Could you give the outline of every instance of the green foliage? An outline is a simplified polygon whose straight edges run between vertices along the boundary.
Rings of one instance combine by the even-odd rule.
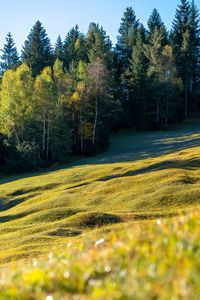
[[[112,68],[113,61],[112,48],[112,44],[109,37],[107,35],[103,28],[104,27],[99,27],[99,25],[95,23],[91,23],[88,30],[87,35],[88,55],[90,63],[99,58],[100,59],[110,68]]]
[[[37,21],[31,30],[24,44],[22,51],[22,58],[23,62],[27,64],[32,70],[34,76],[38,75],[44,68],[46,66],[48,66],[52,65],[52,50],[49,38],[48,39],[46,31],[43,27],[40,21]]]
[[[57,58],[58,60],[63,61],[64,59],[64,48],[62,40],[60,36],[59,36],[56,42],[54,50],[54,57],[55,61]]]
[[[155,30],[159,30],[162,34],[163,36],[162,45],[166,45],[168,42],[168,35],[167,30],[157,9],[154,9],[148,21],[148,25],[150,36],[153,35]]]
[[[84,35],[80,33],[78,25],[75,26],[75,27],[71,29],[67,35],[63,45],[64,55],[64,63],[68,70],[69,68],[72,63],[76,65],[77,67],[78,62],[81,60],[86,61],[88,60],[87,55],[87,49],[86,40]]]
[[[117,46],[117,51],[119,55],[120,60],[122,64],[126,68],[128,64],[131,57],[133,45],[135,44],[135,34],[139,26],[139,22],[132,7],[128,7],[125,11],[120,25]]]
[[[36,22],[26,40],[22,52],[22,62],[28,66],[33,76],[30,80],[33,84],[30,92],[29,77],[27,81],[27,96],[25,90],[26,78],[16,78],[17,71],[17,52],[11,34],[8,34],[2,57],[2,67],[3,71],[7,69],[14,71],[3,75],[1,87],[1,100],[0,104],[1,126],[0,132],[3,137],[3,145],[7,144],[12,149],[13,157],[21,157],[33,166],[48,164],[65,159],[70,154],[86,155],[98,153],[109,143],[110,131],[126,128],[144,129],[166,127],[170,124],[184,120],[191,113],[198,113],[200,108],[199,92],[200,88],[200,67],[199,59],[200,31],[199,12],[194,1],[182,0],[177,9],[170,37],[158,11],[154,9],[148,21],[148,30],[139,22],[132,7],[128,7],[125,11],[120,26],[116,47],[113,48],[111,41],[103,27],[96,23],[91,23],[86,34],[81,33],[77,24],[68,32],[64,41],[59,36],[53,50],[46,32],[40,21]],[[21,87],[16,85],[15,81],[22,85],[22,94],[20,91]]]
[[[181,0],[181,4],[178,6],[175,17],[173,25],[172,38],[172,42],[174,49],[175,56],[176,60],[177,68],[179,75],[183,81],[184,85],[185,111],[185,117],[189,116],[188,115],[189,109],[189,101],[192,94],[196,88],[196,80],[200,75],[198,59],[199,55],[199,13],[194,1],[190,4],[191,3],[185,0]]]
[[[0,109],[1,123],[0,131],[7,138],[8,142],[15,147],[21,158],[28,166],[35,166],[43,161],[47,163],[65,159],[70,152],[71,145],[70,138],[70,130],[68,125],[65,121],[65,113],[63,109],[60,94],[61,87],[58,81],[54,80],[52,71],[50,67],[45,68],[42,73],[33,79],[30,68],[24,64],[15,70],[8,70],[4,75],[2,80]],[[56,75],[56,66],[55,68],[55,77]],[[63,72],[61,64],[61,72]]]
[[[147,96],[148,92],[148,78],[147,74],[148,66],[148,61],[145,55],[144,45],[146,41],[145,30],[141,25],[137,32],[135,45],[133,48],[132,57],[130,61],[130,66],[126,74],[128,79],[131,93],[130,105],[135,124],[139,127],[145,127]]]
[[[32,113],[31,97],[33,92],[33,81],[31,71],[27,65],[23,64],[16,70],[9,70],[5,72],[2,80],[1,95],[0,110],[1,118],[0,124],[2,133],[15,140],[15,143],[19,146],[23,140],[24,134],[24,129],[28,121],[31,117]]]
[[[1,65],[0,63],[1,69],[1,73],[3,73],[7,70],[11,69],[15,69],[19,64],[20,60],[18,54],[17,49],[13,40],[11,33],[9,32],[7,35],[6,39],[6,43],[4,46],[3,50],[0,51],[2,51],[1,60]]]

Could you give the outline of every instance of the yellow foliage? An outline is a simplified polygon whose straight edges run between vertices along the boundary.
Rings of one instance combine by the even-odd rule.
[[[80,96],[78,92],[76,91],[72,94],[71,98],[72,102],[76,102],[80,100]]]
[[[93,124],[90,122],[88,122],[84,121],[83,124],[83,133],[84,139],[88,140],[92,140],[93,136]]]

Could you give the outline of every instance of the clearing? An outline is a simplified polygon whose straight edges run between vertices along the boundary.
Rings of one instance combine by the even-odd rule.
[[[44,254],[55,247],[64,248],[68,241],[74,240],[77,244],[82,234],[98,228],[105,230],[116,227],[126,222],[133,222],[171,216],[184,212],[189,208],[200,203],[200,122],[191,122],[176,128],[161,131],[147,132],[123,132],[113,135],[109,149],[106,152],[95,157],[84,159],[56,170],[6,178],[0,180],[0,233],[1,237],[0,250],[0,263],[3,264]]]

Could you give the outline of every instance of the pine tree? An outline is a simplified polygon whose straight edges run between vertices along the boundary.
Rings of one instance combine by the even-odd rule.
[[[163,36],[163,39],[162,44],[165,45],[167,44],[168,36],[167,30],[157,9],[154,9],[148,21],[148,25],[150,36],[154,33],[155,29],[160,30]]]
[[[80,37],[80,33],[78,25],[77,25],[71,29],[67,35],[63,45],[64,51],[64,59],[65,67],[67,67],[69,69],[70,64],[73,62],[77,62],[77,43]]]
[[[178,5],[173,23],[173,31],[177,34],[179,33],[180,36],[177,36],[181,38],[183,37],[181,36],[187,28],[190,16],[190,4],[188,0],[181,0],[181,3]]]
[[[150,32],[153,32],[156,27],[159,29],[165,24],[163,23],[160,15],[157,9],[155,8],[152,12],[148,21],[148,27]]]
[[[61,61],[65,60],[64,59],[64,49],[62,40],[60,35],[59,35],[56,42],[54,50],[54,60],[56,61],[58,59]]]
[[[104,61],[104,62],[110,69],[113,62],[112,45],[110,39],[107,35],[105,30],[97,24],[95,23],[91,23],[88,30],[86,40],[87,38],[87,47],[89,60],[90,62],[94,61],[98,58]]]
[[[17,50],[11,34],[10,31],[7,35],[6,39],[6,43],[4,46],[3,50],[1,50],[2,52],[1,61],[2,59],[1,66],[1,73],[3,73],[7,70],[16,68],[19,64],[20,61],[19,58]]]
[[[46,66],[51,66],[52,64],[53,59],[51,44],[46,32],[40,21],[37,21],[31,30],[26,41],[25,42],[22,51],[22,59],[32,70],[34,76],[38,75],[44,68]]]
[[[162,46],[163,37],[162,32],[156,27],[151,37],[149,44],[145,45],[145,53],[149,61],[149,66],[148,70],[149,82],[152,84],[148,87],[150,88],[149,97],[151,102],[148,109],[149,121],[157,125],[157,127],[165,125],[168,125],[168,120],[170,119],[176,122],[177,111],[177,107],[179,107],[183,104],[179,101],[179,96],[182,86],[182,82],[177,75],[173,53],[173,48],[169,45]]]
[[[134,12],[132,7],[128,7],[125,11],[120,25],[118,38],[117,39],[117,47],[116,45],[118,55],[121,62],[124,66],[126,69],[127,67],[132,54],[132,48],[135,43],[135,40],[136,32],[139,26],[139,21],[136,16],[135,12]]]
[[[127,74],[129,78],[129,84],[132,97],[131,96],[131,100],[132,119],[134,114],[135,123],[137,126],[141,126],[145,125],[146,117],[146,104],[148,84],[147,69],[148,71],[148,61],[145,55],[144,46],[146,40],[145,29],[141,25],[137,32],[136,39],[136,43],[133,48],[132,57],[130,61],[130,66],[129,70]]]
[[[200,18],[199,11],[194,1],[195,0],[193,0],[191,4],[190,26],[190,39],[191,63],[191,67],[192,75],[191,73],[192,80],[191,87],[191,91],[193,95],[194,105],[194,109],[197,110],[197,106],[195,93],[197,88],[200,81]]]
[[[130,65],[130,61],[132,57],[132,53],[133,49],[136,44],[136,40],[137,32],[139,26],[139,22],[134,11],[132,7],[128,7],[125,11],[123,16],[121,22],[118,32],[119,34],[117,38],[117,42],[115,50],[116,60],[116,65],[117,75],[116,82],[118,81],[119,90],[118,97],[122,105],[124,112],[124,121],[128,127],[133,126],[133,115],[131,109],[131,101],[130,97],[131,91],[129,90],[130,86],[126,74],[128,69]]]
[[[191,39],[190,28],[190,15],[191,17],[190,3],[186,0],[182,0],[176,11],[175,18],[173,22],[172,41],[174,49],[175,56],[178,73],[181,78],[182,78],[184,85],[185,112],[185,117],[189,116],[188,115],[188,111],[189,91],[191,83],[191,42],[190,37]]]

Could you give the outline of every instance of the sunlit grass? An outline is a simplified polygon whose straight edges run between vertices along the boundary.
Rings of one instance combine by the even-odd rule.
[[[0,250],[7,249],[0,256],[2,262],[8,261],[14,257],[14,253],[20,252],[22,245],[27,251],[23,252],[25,257],[29,255],[30,249],[39,253],[45,252],[60,239],[64,242],[73,235],[78,236],[86,230],[115,223],[122,223],[134,220],[152,218],[159,216],[165,217],[176,214],[178,209],[184,209],[200,203],[200,148],[196,147],[181,151],[176,151],[171,154],[127,162],[106,163],[102,164],[98,163],[90,163],[74,166],[64,168],[54,171],[21,178],[15,178],[0,186],[1,203],[0,224],[1,243]]]
[[[54,247],[50,253],[39,259],[34,258],[28,263],[18,263],[16,267],[8,268],[1,273],[0,280],[0,299],[53,299],[57,300],[64,299],[142,299],[200,299],[200,278],[200,230],[199,209],[186,215],[166,220],[160,219],[129,224],[122,229],[117,225],[106,232],[105,228],[83,236],[78,243],[71,238],[63,248]]]
[[[80,299],[133,299],[132,295],[136,295],[135,299],[172,299],[168,295],[175,295],[173,299],[199,299],[198,280],[200,276],[200,267],[198,259],[200,245],[198,240],[199,230],[200,178],[200,134],[195,131],[182,130],[175,132],[171,131],[145,134],[131,133],[120,134],[113,138],[111,147],[106,153],[49,171],[1,179],[0,184],[0,261],[3,271],[1,280],[0,299],[44,299],[49,295],[58,300],[65,294],[68,299],[77,294]],[[17,271],[9,268],[17,263]],[[188,212],[195,206],[196,212]],[[47,259],[50,252],[54,253]],[[34,264],[29,264],[34,258]],[[5,279],[5,269],[7,274]]]

